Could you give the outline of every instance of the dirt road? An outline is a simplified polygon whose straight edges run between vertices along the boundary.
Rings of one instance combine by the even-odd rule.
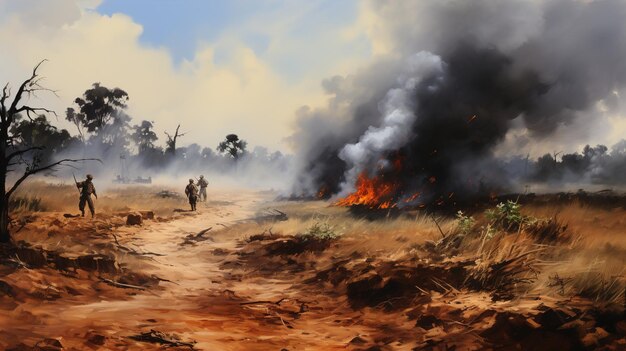
[[[340,319],[326,313],[301,291],[293,286],[294,281],[257,277],[246,277],[249,269],[239,268],[237,251],[244,236],[251,233],[232,233],[225,229],[234,224],[253,219],[257,213],[268,206],[274,194],[254,192],[223,192],[215,195],[208,203],[199,205],[197,213],[180,212],[174,219],[166,222],[146,221],[141,228],[125,226],[114,229],[121,245],[160,255],[138,267],[136,262],[131,268],[163,279],[157,289],[139,290],[118,288],[121,299],[104,298],[97,302],[65,304],[63,298],[35,307],[23,304],[24,313],[32,314],[32,324],[28,326],[0,323],[5,328],[23,328],[23,334],[30,336],[31,344],[44,337],[59,339],[66,349],[93,349],[136,350],[161,349],[162,345],[131,340],[130,336],[153,330],[174,335],[184,342],[195,342],[194,349],[205,350],[269,350],[344,349],[351,339],[366,331],[360,326],[349,327],[352,311],[344,311]],[[208,239],[189,245],[183,245],[185,238],[208,228],[213,228],[201,236]],[[94,337],[104,336],[103,345],[97,346],[87,340]],[[277,305],[270,301],[281,301]]]

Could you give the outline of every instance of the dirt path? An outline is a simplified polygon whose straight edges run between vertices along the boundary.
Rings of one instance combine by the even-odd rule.
[[[100,302],[66,305],[62,299],[36,307],[35,317],[27,335],[37,335],[60,339],[66,349],[82,350],[93,345],[87,344],[86,339],[91,335],[103,335],[106,341],[101,349],[124,350],[138,350],[161,349],[162,345],[133,341],[129,336],[153,330],[179,336],[182,341],[196,341],[195,350],[266,350],[345,349],[348,342],[357,335],[367,332],[362,327],[352,326],[351,317],[352,311],[341,311],[341,318],[327,313],[305,297],[303,302],[303,292],[292,286],[295,282],[268,278],[246,277],[245,270],[237,269],[237,249],[243,234],[214,235],[220,229],[254,217],[257,212],[267,206],[273,195],[265,193],[243,192],[224,192],[217,195],[207,204],[200,204],[198,213],[180,213],[179,217],[167,222],[147,221],[141,228],[124,226],[114,230],[123,245],[163,255],[132,269],[155,275],[165,280],[160,282],[160,288],[143,291],[128,289],[118,289],[123,298],[114,299],[103,297]],[[192,245],[181,245],[186,236],[211,228],[204,236],[211,239]],[[279,310],[274,309],[279,305],[249,302],[266,300],[274,302],[284,298]],[[235,263],[234,269],[224,269],[222,265],[226,261]]]
[[[230,286],[224,276],[229,275],[219,269],[220,257],[212,254],[214,249],[234,250],[238,237],[222,242],[209,240],[193,245],[180,246],[186,236],[211,227],[215,231],[234,222],[253,217],[261,202],[268,199],[257,193],[221,193],[208,204],[200,204],[198,213],[181,213],[180,218],[164,223],[147,223],[139,232],[132,228],[124,228],[118,233],[122,243],[139,247],[143,250],[165,255],[156,258],[145,271],[172,282],[161,281],[164,291],[139,293],[131,299],[123,301],[106,301],[73,307],[61,312],[59,316],[59,326],[66,326],[83,320],[88,315],[94,330],[106,330],[110,336],[127,336],[130,330],[137,332],[153,329],[179,335],[184,339],[192,339],[198,341],[195,348],[208,350],[218,346],[222,349],[238,349],[228,339],[239,332],[235,327],[236,322],[226,311],[222,311],[222,316],[208,312],[216,307],[210,297],[217,297]],[[143,343],[137,345],[137,349],[144,349],[150,345]],[[209,238],[213,232],[209,231],[205,235]]]

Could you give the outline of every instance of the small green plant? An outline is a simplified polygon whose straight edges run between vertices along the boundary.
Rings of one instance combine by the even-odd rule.
[[[456,215],[457,221],[457,225],[458,229],[461,234],[466,235],[470,233],[473,228],[475,224],[475,220],[472,216],[468,216],[461,211],[459,210]]]
[[[495,209],[489,209],[485,211],[485,216],[487,220],[491,223],[497,222],[500,217],[500,212]]]
[[[325,222],[324,223],[316,222],[308,228],[305,232],[299,235],[305,240],[319,240],[323,241],[336,239],[341,235],[336,232],[332,226]]]
[[[509,200],[505,203],[501,203],[496,206],[498,210],[507,222],[512,223],[521,224],[524,218],[520,211],[521,205],[513,201]]]
[[[485,211],[485,216],[493,227],[499,227],[508,230],[518,230],[524,223],[528,222],[531,218],[523,215],[520,210],[521,209],[521,205],[515,201],[508,200],[506,203],[499,203],[496,208]]]

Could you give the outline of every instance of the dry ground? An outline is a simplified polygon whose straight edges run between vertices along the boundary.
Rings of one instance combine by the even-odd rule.
[[[524,205],[522,213],[538,218],[552,218],[568,227],[554,237],[543,237],[527,228],[489,232],[483,211],[473,213],[476,222],[464,230],[456,219],[417,211],[376,213],[377,218],[320,201],[298,202],[277,202],[273,193],[234,189],[210,190],[210,202],[200,205],[197,214],[172,210],[188,208],[183,198],[157,195],[163,189],[147,186],[107,189],[97,203],[100,213],[95,220],[63,217],[64,213],[76,213],[73,187],[35,183],[22,192],[13,214],[16,248],[5,248],[0,269],[0,348],[22,350],[64,349],[71,350],[146,350],[155,349],[242,350],[362,350],[597,349],[618,350],[626,348],[624,313],[624,269],[626,261],[626,211],[622,208],[600,208],[574,203]],[[127,213],[140,210],[153,210],[157,216],[136,227],[124,224]]]

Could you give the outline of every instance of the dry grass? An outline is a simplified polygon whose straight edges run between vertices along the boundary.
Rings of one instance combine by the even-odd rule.
[[[97,212],[121,212],[135,210],[151,210],[160,215],[171,214],[172,210],[178,208],[187,208],[188,204],[183,193],[172,188],[158,187],[147,185],[118,185],[99,192],[99,198],[95,202]],[[12,210],[19,213],[44,211],[78,213],[78,205],[79,195],[78,191],[74,186],[66,184],[53,184],[40,181],[26,182],[14,195],[15,206],[12,206]],[[166,190],[179,195],[181,197],[161,197],[156,194],[162,190]]]
[[[446,240],[441,240],[442,235],[430,215],[421,212],[413,215],[404,215],[397,218],[384,218],[373,221],[353,216],[346,208],[329,206],[326,202],[275,203],[273,207],[289,214],[288,221],[260,224],[253,222],[239,223],[214,234],[244,238],[263,233],[286,235],[297,235],[305,233],[313,227],[320,226],[339,236],[339,245],[333,246],[333,255],[341,256],[356,252],[371,257],[379,257],[392,260],[413,256],[423,258],[433,258],[422,249],[436,244],[439,251],[438,261],[455,258],[475,260],[478,264],[475,278],[493,286],[509,284],[517,297],[545,295],[561,298],[565,296],[580,296],[604,303],[622,304],[624,300],[624,270],[626,266],[626,210],[611,210],[583,207],[575,203],[560,207],[532,206],[522,207],[521,213],[531,218],[515,231],[489,227],[489,221],[483,213],[474,213],[475,221],[469,233],[462,233],[458,219],[452,218],[436,218],[441,229],[447,236]],[[552,233],[550,238],[544,238],[534,232],[538,226],[541,233]],[[497,274],[501,274],[501,280],[486,282]],[[493,271],[500,268],[503,273]]]
[[[260,224],[254,221],[241,222],[218,231],[214,235],[244,238],[264,232],[285,235],[302,235],[316,228],[322,228],[333,236],[338,236],[341,244],[333,248],[338,256],[358,252],[367,256],[397,259],[409,256],[425,257],[423,249],[430,242],[439,242],[442,235],[434,220],[448,237],[444,245],[438,245],[442,259],[456,257],[476,260],[486,271],[495,264],[515,259],[517,270],[515,278],[527,284],[516,284],[517,293],[553,295],[557,297],[579,295],[598,301],[621,304],[624,299],[624,278],[626,263],[626,209],[605,210],[573,203],[565,205],[526,205],[521,210],[523,215],[544,220],[546,224],[559,228],[559,224],[567,224],[566,231],[547,241],[530,232],[530,225],[523,225],[519,230],[507,231],[501,228],[489,229],[489,221],[483,213],[474,213],[475,222],[467,233],[459,227],[457,218],[433,217],[423,212],[407,213],[395,218],[390,216],[375,220],[364,219],[351,213],[346,208],[330,206],[322,201],[306,202],[277,202],[265,206],[286,212],[290,218],[286,221]],[[103,192],[96,205],[99,212],[117,212],[133,210],[152,210],[161,215],[170,214],[174,208],[187,208],[185,198],[162,198],[155,195],[162,189],[152,186],[120,186]],[[77,212],[78,193],[71,185],[32,182],[27,184],[16,194],[14,211],[24,213],[35,211]]]

